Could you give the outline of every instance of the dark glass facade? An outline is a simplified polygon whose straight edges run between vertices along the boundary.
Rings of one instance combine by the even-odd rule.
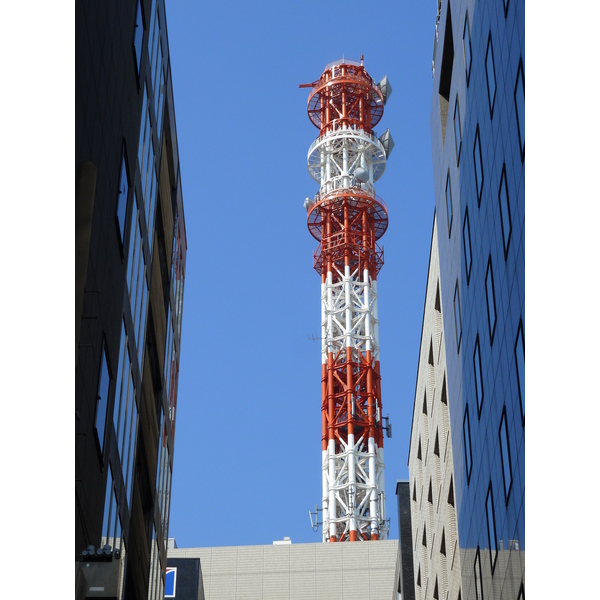
[[[462,575],[461,599],[517,599],[524,581],[525,523],[525,444],[525,219],[525,0],[512,0],[507,4],[485,0],[442,0],[434,65],[431,128],[437,215],[441,223],[456,222],[458,226],[438,229],[442,305],[454,308],[444,311],[448,393],[454,462],[455,490]],[[452,187],[452,214],[447,214],[449,207],[447,190]],[[461,120],[447,128],[448,114]],[[448,49],[449,31],[455,48]]]
[[[397,591],[402,600],[415,600],[415,590],[414,569],[412,549],[412,531],[410,497],[410,486],[409,481],[402,481],[398,480],[396,486],[397,504],[398,514],[399,532],[398,574]]]
[[[75,3],[75,171],[76,240],[75,315],[75,560],[91,564],[99,554],[88,554],[89,545],[97,549],[110,544],[111,564],[118,566],[118,598],[163,599],[164,591],[182,316],[182,305],[187,242],[185,227],[164,0],[124,0],[120,2],[82,0]],[[94,569],[79,570],[77,589],[85,590]]]

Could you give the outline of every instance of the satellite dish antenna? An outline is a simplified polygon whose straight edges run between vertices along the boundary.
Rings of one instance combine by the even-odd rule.
[[[309,212],[314,204],[313,200],[307,197],[304,202],[303,206],[306,211]]]
[[[354,171],[354,176],[356,180],[362,183],[364,183],[368,182],[369,178],[369,174],[367,170],[362,167],[357,167]]]

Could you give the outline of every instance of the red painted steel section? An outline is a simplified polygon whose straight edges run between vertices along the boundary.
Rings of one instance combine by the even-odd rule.
[[[320,135],[344,126],[360,128],[371,134],[373,128],[382,118],[384,108],[383,95],[363,66],[349,63],[341,63],[327,68],[318,80],[312,84],[303,84],[299,87],[306,87],[310,85],[313,89],[309,96],[308,105],[308,115],[311,121],[320,131]]]

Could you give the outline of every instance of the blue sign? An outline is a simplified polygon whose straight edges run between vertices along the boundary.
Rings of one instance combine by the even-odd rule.
[[[166,567],[165,590],[164,598],[176,598],[176,587],[177,567]]]

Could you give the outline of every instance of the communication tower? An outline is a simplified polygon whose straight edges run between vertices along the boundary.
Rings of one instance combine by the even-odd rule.
[[[386,76],[377,85],[365,69],[362,55],[360,62],[344,59],[328,64],[319,80],[299,86],[311,89],[308,100],[308,117],[319,130],[319,135],[308,150],[308,171],[320,187],[314,198],[305,200],[308,229],[320,244],[314,254],[314,267],[321,277],[322,433],[322,529],[324,542],[387,539],[389,527],[386,512],[384,473],[383,431],[391,435],[389,420],[382,413],[380,382],[379,327],[377,300],[377,276],[383,264],[383,250],[377,243],[388,227],[388,211],[384,203],[375,193],[374,184],[383,174],[393,143],[388,130],[378,138],[372,129],[381,119],[391,88]]]

